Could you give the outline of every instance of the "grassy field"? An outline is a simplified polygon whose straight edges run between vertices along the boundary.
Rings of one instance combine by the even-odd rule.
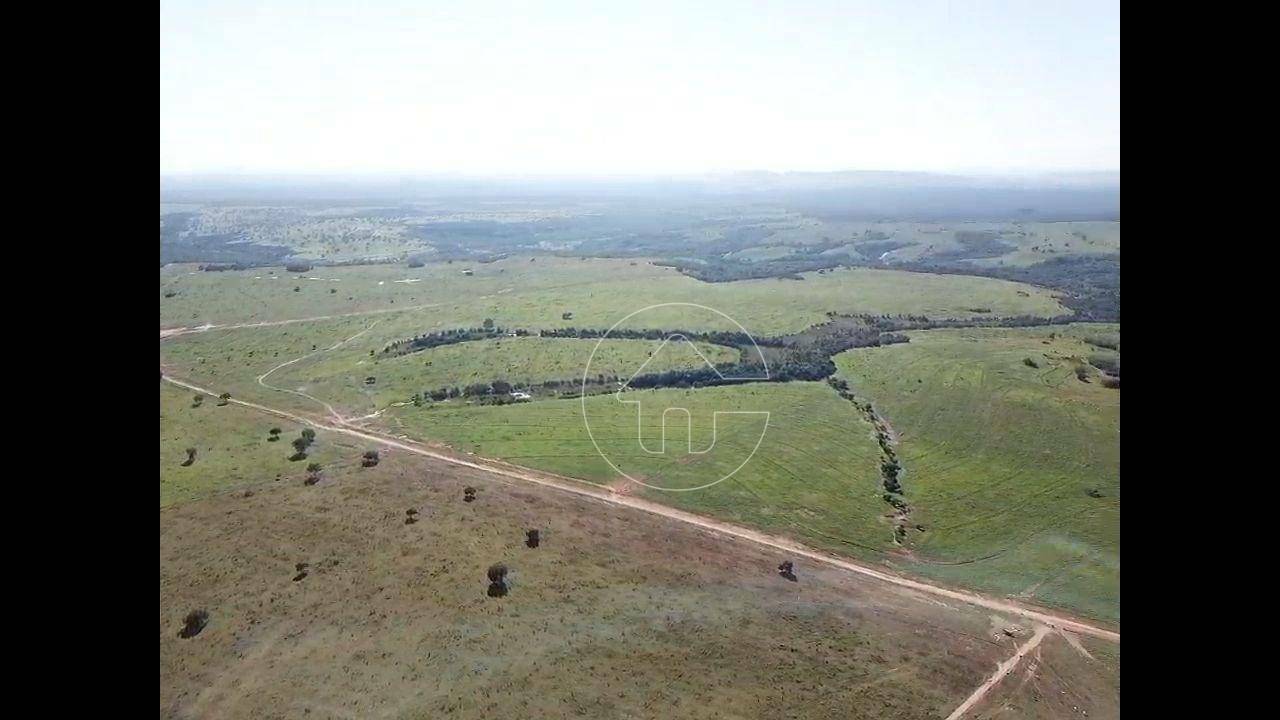
[[[429,264],[421,268],[374,266],[320,268],[301,277],[266,267],[249,271],[199,272],[184,264],[161,269],[160,325],[166,327],[255,322],[426,306],[406,313],[388,316],[388,322],[404,323],[409,335],[440,328],[476,325],[490,317],[500,326],[535,329],[573,326],[607,328],[633,312],[654,304],[682,302],[706,305],[728,313],[752,333],[765,335],[798,331],[825,319],[826,312],[927,314],[932,317],[970,317],[974,307],[989,308],[993,315],[1054,315],[1066,312],[1049,291],[1024,284],[978,277],[846,268],[823,274],[806,273],[803,280],[764,279],[709,284],[643,261],[520,257],[487,264]],[[690,329],[737,329],[728,323],[691,318],[686,309],[674,307],[647,314],[628,324]],[[564,312],[575,313],[571,322],[560,319]]]
[[[959,704],[1020,641],[1000,634],[1012,622],[985,611],[929,601],[907,591],[800,562],[794,584],[776,575],[777,554],[658,519],[523,485],[509,486],[477,472],[386,451],[378,467],[335,470],[317,485],[263,481],[252,496],[228,492],[181,502],[160,511],[160,717],[476,718],[517,717],[767,718],[939,718]],[[1033,698],[1042,717],[1077,717],[1074,703],[1094,718],[1118,717],[1112,682],[1075,657],[1045,654],[1029,678],[1072,688],[1071,704],[1057,697]],[[487,597],[485,568],[500,561],[509,568],[507,596]],[[195,638],[178,638],[185,614],[197,609],[208,612],[208,624]],[[525,528],[540,528],[543,540],[536,550],[523,544]],[[1061,637],[1053,636],[1043,646],[1074,654]],[[480,488],[476,502],[462,502],[463,485]],[[416,524],[404,523],[409,508],[418,511]]]
[[[1119,619],[1119,543],[1120,487],[1119,391],[1102,387],[1096,371],[1089,371],[1090,383],[1078,380],[1074,370],[1094,349],[1079,338],[1118,331],[1118,326],[1075,326],[1008,330],[945,330],[911,333],[910,344],[850,351],[837,357],[837,366],[859,396],[870,399],[902,438],[898,453],[906,470],[903,482],[912,508],[912,522],[927,526],[914,550],[919,561],[911,569],[922,574],[1081,611],[1103,619]]]
[[[376,317],[347,318],[279,326],[210,331],[166,340],[161,346],[161,364],[193,382],[238,396],[305,411],[319,410],[318,403],[258,385],[257,378],[286,362],[305,358],[272,372],[265,382],[277,387],[297,389],[329,402],[347,414],[373,412],[395,402],[407,402],[415,392],[501,379],[519,384],[550,379],[579,381],[590,358],[592,373],[629,375],[643,365],[659,343],[648,341],[604,340],[593,358],[597,340],[527,337],[463,343],[390,358],[379,355],[388,342],[406,337],[413,325]],[[647,366],[650,371],[700,366],[702,361],[685,343],[672,343]],[[725,347],[699,343],[698,348],[711,363],[737,359],[737,353]],[[376,381],[371,386],[364,381],[372,375]],[[345,340],[350,340],[336,349],[328,349]]]
[[[193,394],[163,382],[160,391],[160,507],[164,507],[217,493],[243,489],[266,483],[303,481],[309,463],[318,462],[328,471],[357,462],[363,449],[351,440],[336,438],[316,442],[308,451],[308,457],[301,461],[289,461],[295,451],[290,443],[302,431],[299,425],[233,405],[219,406],[217,399],[205,397],[200,407],[193,407]],[[197,449],[196,460],[189,466],[183,466],[189,446]],[[269,441],[271,428],[281,428],[280,440]]]
[[[650,448],[662,442],[655,408],[686,407],[692,416],[695,448],[709,445],[709,419],[715,410],[770,411],[770,429],[752,461],[731,479],[701,492],[671,493],[629,487],[663,502],[796,537],[813,544],[897,565],[935,578],[1067,608],[1105,619],[1118,619],[1118,391],[1102,388],[1095,370],[1090,384],[1075,380],[1075,364],[1113,351],[1084,343],[1087,336],[1118,347],[1118,327],[1056,326],[1050,330],[916,332],[908,345],[853,351],[839,357],[839,366],[858,394],[871,400],[904,438],[900,453],[912,528],[901,548],[893,543],[889,508],[880,496],[879,451],[867,418],[823,383],[774,384],[693,390],[642,391],[644,439]],[[871,270],[847,270],[807,275],[804,281],[766,280],[708,284],[640,261],[525,258],[468,266],[475,274],[463,277],[460,262],[416,268],[369,266],[324,270],[320,280],[273,280],[261,271],[188,274],[174,265],[162,270],[162,321],[191,311],[215,322],[258,321],[428,305],[414,310],[267,327],[215,330],[170,339],[160,344],[163,369],[216,390],[286,409],[320,412],[315,400],[262,387],[256,378],[288,361],[267,382],[320,397],[348,415],[370,414],[425,390],[504,378],[514,383],[578,377],[595,341],[528,338],[469,343],[388,359],[376,357],[386,343],[441,328],[479,325],[488,317],[504,327],[607,327],[646,302],[696,302],[723,309],[758,334],[796,330],[824,319],[827,311],[922,314],[962,318],[981,306],[998,315],[1063,313],[1049,292],[1021,284],[980,278]],[[393,407],[377,420],[397,433],[446,442],[460,449],[607,484],[621,479],[597,454],[583,428],[579,401],[548,400],[508,407],[477,407],[453,401],[430,407]],[[587,403],[599,422],[598,441],[627,473],[661,487],[690,488],[725,474],[759,436],[748,417],[724,417],[714,453],[674,452],[686,438],[669,423],[666,455],[652,456],[637,447],[635,409],[604,395]],[[651,349],[647,342],[607,342],[595,373],[633,369]],[[644,317],[637,326],[717,329],[680,308]],[[166,463],[176,468],[189,442],[173,438]],[[247,453],[256,434],[231,426],[224,437],[237,437]],[[693,364],[692,357],[675,358],[670,365]],[[728,358],[708,348],[712,362]]]
[[[472,383],[506,380],[519,389],[549,379],[573,381],[575,394],[590,359],[591,373],[628,378],[644,364],[647,372],[659,372],[671,369],[702,367],[703,359],[686,343],[673,343],[651,360],[649,356],[661,344],[656,341],[571,339],[567,338],[508,337],[503,339],[470,342],[440,347],[387,359],[368,356],[367,343],[357,343],[288,367],[268,378],[271,383],[283,387],[296,387],[352,412],[371,412],[408,399],[415,393],[446,387],[463,387]],[[697,349],[711,363],[737,361],[737,350],[699,342]],[[375,384],[365,383],[368,377],[375,377]]]
[[[583,404],[578,400],[548,401],[517,406],[489,407],[444,404],[429,408],[397,408],[386,421],[395,432],[441,440],[458,449],[620,488],[672,505],[804,539],[829,548],[875,556],[893,547],[891,526],[885,516],[889,508],[880,497],[879,452],[869,423],[850,403],[840,398],[824,383],[755,384],[689,390],[648,390],[625,393],[626,400],[641,400],[643,449],[637,441],[637,406],[621,404],[611,395],[589,397],[585,406],[595,441],[620,470],[644,484],[673,489],[697,487],[720,479],[750,458],[738,473],[711,487],[691,492],[666,492],[639,486],[621,478],[599,454],[583,423]],[[714,411],[769,411],[768,430],[760,440],[764,419],[758,416],[721,416],[715,446],[711,447],[711,424]],[[667,417],[666,453],[654,456],[644,450],[662,450],[661,411],[675,406],[688,409],[692,422],[684,425],[677,414]],[[687,427],[693,426],[693,454],[689,450]]]

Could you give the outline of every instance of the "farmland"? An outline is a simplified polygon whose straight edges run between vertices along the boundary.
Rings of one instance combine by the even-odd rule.
[[[910,333],[911,343],[883,348],[850,351],[836,358],[838,367],[859,395],[869,398],[898,434],[913,519],[929,528],[916,543],[914,571],[1110,618],[1119,617],[1119,392],[1102,386],[1097,370],[1090,369],[1085,383],[1074,372],[1094,350],[1082,338],[1119,329],[1093,325],[1045,328],[940,330]]]
[[[492,476],[389,451],[375,468],[343,464],[314,485],[263,478],[246,493],[239,486],[177,503],[160,511],[160,715],[168,717],[352,716],[547,717],[575,715],[704,718],[712,705],[724,716],[844,718],[938,718],[950,711],[1028,636],[1012,619],[972,608],[949,608],[899,588],[856,580],[830,569],[800,562],[798,583],[777,576],[778,553],[541,489],[495,482]],[[1072,717],[1081,706],[1093,717],[1118,717],[1118,690],[1070,645],[1071,640],[1099,656],[1106,643],[1054,634],[1042,646],[1055,655],[1043,682],[1072,689],[1067,697],[1037,684],[1013,700],[1032,704],[1043,717]],[[510,568],[505,597],[486,597],[485,568],[498,561]],[[197,609],[207,612],[207,624],[195,638],[179,638],[184,616]],[[187,418],[173,414],[161,421],[180,435],[198,431]],[[543,539],[536,549],[525,545],[525,528],[539,528]],[[464,485],[478,488],[476,502],[463,502]],[[317,442],[337,446],[322,430]]]
[[[634,311],[658,303],[697,303],[727,312],[752,333],[767,334],[797,331],[825,319],[826,312],[905,313],[944,317],[973,316],[973,308],[986,308],[992,315],[1056,315],[1068,312],[1045,289],[996,279],[852,268],[803,275],[803,280],[761,279],[727,283],[703,283],[669,268],[626,260],[521,257],[484,264],[429,263],[420,268],[388,266],[328,267],[298,276],[267,268],[243,271],[200,272],[189,266],[171,266],[161,271],[161,327],[173,327],[273,321],[375,311],[397,314],[392,322],[413,322],[421,330],[477,325],[486,317],[505,327],[548,328],[570,325],[607,328]],[[671,309],[644,318],[667,329],[683,327],[681,310]],[[561,319],[564,312],[575,313],[571,322]],[[418,307],[400,315],[392,311]]]
[[[580,487],[756,532],[910,577],[1119,624],[1119,324],[1067,320],[1119,314],[1105,263],[1118,262],[1118,223],[870,222],[761,211],[746,225],[717,219],[689,230],[708,246],[693,250],[665,229],[644,237],[689,262],[668,266],[665,254],[574,255],[616,241],[575,236],[593,215],[443,213],[408,231],[369,209],[275,215],[249,243],[279,242],[297,257],[310,247],[345,261],[369,248],[414,254],[415,262],[201,270],[198,264],[162,265],[160,304],[162,373],[232,396],[227,404],[161,383],[162,715],[454,716],[620,714],[702,717],[711,705],[729,717],[940,717],[956,707],[1016,645],[1039,640],[1034,684],[998,685],[979,712],[1039,717],[1118,715],[1118,648],[1058,633],[1036,638],[1007,618],[803,565],[799,585],[778,574],[774,550],[700,533],[669,517],[655,518],[380,445],[397,438],[448,456],[549,473]],[[803,367],[791,382],[717,383],[687,372],[741,361],[739,343],[700,334],[741,328],[691,305],[720,309],[765,343],[771,369]],[[512,566],[510,596],[484,596],[484,569],[496,561]],[[184,614],[199,606],[213,616],[197,643],[176,636]],[[509,242],[531,223],[569,223],[516,254]],[[197,227],[214,234],[257,215],[209,212]],[[612,391],[642,367],[659,384]],[[536,551],[521,544],[524,529],[542,527],[545,544]],[[597,334],[617,327],[658,333],[598,341]],[[306,428],[320,430],[299,458],[292,444]],[[692,345],[660,341],[678,329],[702,338]],[[972,272],[1024,272],[1028,282],[965,274]],[[1063,256],[1101,265],[1046,267]],[[576,393],[585,371],[594,385],[585,400]],[[239,399],[294,416],[282,417],[236,403]],[[464,486],[480,489],[472,503],[460,498]],[[1035,283],[1061,277],[1067,290]]]
[[[304,429],[298,424],[253,412],[233,404],[220,406],[214,398],[205,398],[196,406],[193,395],[162,384],[160,395],[160,507],[165,507],[222,492],[259,486],[265,483],[301,481],[307,465],[315,461],[329,467],[350,453],[350,441],[333,437],[335,443],[318,442],[308,449],[308,458],[297,461],[288,460],[295,452],[290,443]],[[194,462],[184,466],[189,446],[197,450]],[[273,427],[281,430],[279,440],[270,440]]]

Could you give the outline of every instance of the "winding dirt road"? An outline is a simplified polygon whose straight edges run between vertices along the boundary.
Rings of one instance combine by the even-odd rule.
[[[255,403],[231,398],[230,402],[320,429],[343,434],[455,465],[475,469],[497,476],[571,493],[607,504],[635,509],[699,527],[710,532],[751,542],[908,589],[1024,618],[1052,630],[1064,630],[1116,643],[1120,642],[1120,633],[1087,622],[1026,607],[1019,604],[973,593],[935,585],[898,575],[815,550],[790,540],[680,510],[574,479],[541,472],[490,459],[465,459],[363,428],[357,428],[341,423],[331,423]],[[163,381],[217,398],[218,392],[165,375]],[[1021,649],[1010,661],[1010,670],[1025,652]],[[1009,670],[988,680],[992,686]],[[1038,644],[1042,634],[1032,638]]]

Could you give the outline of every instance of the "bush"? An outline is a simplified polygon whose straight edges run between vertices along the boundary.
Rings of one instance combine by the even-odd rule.
[[[375,450],[368,450],[363,454],[361,463],[362,467],[372,467],[377,465],[379,461],[379,453]]]
[[[178,635],[180,638],[187,639],[193,637],[201,632],[207,624],[209,619],[209,613],[204,610],[196,610],[187,614],[184,620],[184,625]]]
[[[487,576],[490,582],[503,582],[508,572],[507,567],[503,564],[499,563],[490,566],[487,572]]]
[[[307,471],[313,473],[317,473],[322,470],[322,466],[318,463],[312,462],[307,466]]]
[[[1023,359],[1023,363],[1027,366],[1033,368],[1038,368],[1039,366],[1032,358],[1028,357]]]

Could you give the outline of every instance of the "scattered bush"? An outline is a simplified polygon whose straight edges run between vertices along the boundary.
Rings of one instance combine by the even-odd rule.
[[[207,625],[209,618],[209,613],[202,609],[190,612],[184,619],[184,626],[178,635],[181,638],[187,639],[199,634]]]

